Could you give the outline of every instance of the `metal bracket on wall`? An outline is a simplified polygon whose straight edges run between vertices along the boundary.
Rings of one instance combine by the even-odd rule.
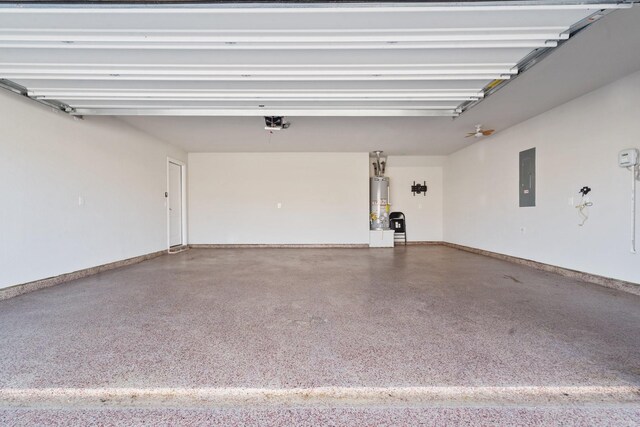
[[[410,187],[414,197],[417,194],[421,194],[421,193],[425,196],[426,196],[427,188],[426,181],[423,181],[423,184],[418,184],[414,181],[412,186]]]
[[[75,113],[75,109],[68,105],[64,103],[58,101],[52,100],[46,100],[35,98],[30,96],[27,88],[12,81],[5,79],[0,79],[0,88],[1,88],[22,96],[46,106],[62,112],[67,114],[71,114]],[[74,117],[79,118],[83,118],[75,114]]]

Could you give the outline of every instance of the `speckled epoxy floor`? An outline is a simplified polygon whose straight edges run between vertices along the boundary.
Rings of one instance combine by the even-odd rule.
[[[215,424],[288,424],[386,425],[474,421],[480,424],[511,424],[517,418],[524,425],[559,422],[571,425],[640,425],[640,297],[442,246],[411,246],[392,249],[193,249],[0,302],[0,424],[92,423],[96,418],[106,425],[144,424],[147,418],[162,423]],[[380,394],[360,400],[359,392],[375,389]],[[233,395],[251,389],[250,397]]]

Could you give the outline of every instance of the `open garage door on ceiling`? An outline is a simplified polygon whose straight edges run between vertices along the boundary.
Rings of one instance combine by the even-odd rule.
[[[623,2],[530,1],[526,2],[419,3],[320,3],[123,5],[113,4],[56,4],[0,5],[0,76],[3,86],[76,115],[202,115],[395,116],[456,116],[484,97],[485,93],[513,77],[536,56],[544,53],[608,10],[631,6]]]

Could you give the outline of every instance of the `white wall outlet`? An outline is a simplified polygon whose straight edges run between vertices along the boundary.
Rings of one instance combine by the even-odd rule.
[[[85,204],[85,200],[83,196],[78,196],[78,206],[83,206]]]
[[[282,207],[282,203],[278,202],[277,205],[277,209],[281,209]]]

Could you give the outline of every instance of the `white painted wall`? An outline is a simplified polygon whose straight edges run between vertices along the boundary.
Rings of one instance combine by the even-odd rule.
[[[189,221],[190,243],[198,244],[368,244],[368,153],[189,153]]]
[[[633,147],[640,148],[640,71],[472,145],[449,156],[445,166],[445,235],[446,241],[488,250],[614,278],[640,283],[640,254],[630,254],[630,204],[631,172],[617,167],[617,154],[621,149]],[[518,152],[537,147],[537,207],[518,208]],[[579,201],[578,190],[586,185],[592,188],[590,218],[583,227],[579,227],[577,210],[569,204],[569,198]]]
[[[443,237],[443,167],[446,157],[442,156],[389,156],[385,175],[390,178],[390,197],[392,211],[401,211],[406,215],[408,241],[441,241]],[[426,195],[413,196],[410,190],[414,181],[421,183],[426,182],[428,189]]]
[[[187,160],[184,152],[159,141],[114,118],[90,118],[78,120],[9,93],[0,92],[0,115],[3,125],[0,140],[0,288],[45,278],[161,250],[167,247],[167,228],[165,203],[167,156]],[[79,206],[79,197],[83,197],[84,205]]]

